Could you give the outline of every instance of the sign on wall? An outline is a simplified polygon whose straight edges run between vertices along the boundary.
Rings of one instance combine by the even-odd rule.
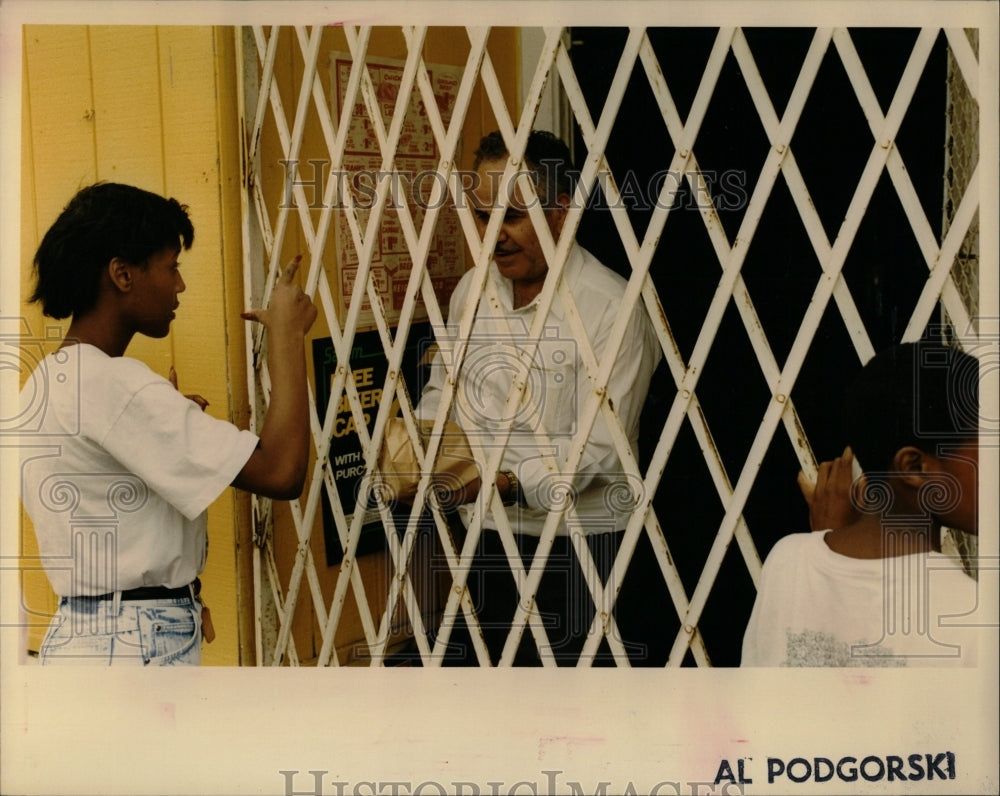
[[[339,499],[349,524],[357,507],[356,497],[365,469],[363,446],[358,435],[357,423],[345,393],[341,394],[333,406],[329,407],[333,379],[337,368],[336,352],[330,337],[314,339],[312,348],[316,388],[316,401],[321,423],[325,423],[326,411],[335,410],[328,460]],[[350,360],[351,376],[356,387],[368,432],[372,431],[383,397],[383,387],[388,373],[388,363],[377,331],[356,333]],[[429,323],[419,323],[412,326],[401,364],[401,375],[410,389],[414,391],[421,381],[418,377],[419,364],[432,339]],[[343,560],[343,549],[340,543],[328,496],[325,490],[322,495],[322,510],[327,566],[333,566]],[[357,554],[362,555],[376,551],[384,545],[385,538],[382,523],[376,511],[369,507],[362,527]]]
[[[443,199],[427,258],[427,267],[439,302],[444,305],[465,269],[465,250],[458,217],[436,167],[440,157],[419,91],[412,92],[389,184],[390,192],[381,219],[371,261],[372,277],[391,325],[399,319],[412,266],[412,262],[398,215],[400,205],[410,214],[419,233],[436,184],[440,186]],[[352,192],[361,229],[365,229],[370,209],[375,205],[377,190],[386,178],[382,173],[382,153],[365,103],[359,98],[352,113],[343,160],[343,187]],[[403,60],[369,57],[366,62],[383,123],[387,129],[391,122],[404,71]],[[359,257],[344,213],[340,213],[334,226],[340,287],[337,299],[344,318],[358,272]],[[448,125],[462,72],[460,67],[428,63],[430,79],[444,124]],[[349,53],[331,53],[331,83],[336,119],[341,117],[353,60]],[[374,322],[369,300],[365,295],[359,323],[363,326]],[[427,318],[426,311],[418,306],[416,319]]]

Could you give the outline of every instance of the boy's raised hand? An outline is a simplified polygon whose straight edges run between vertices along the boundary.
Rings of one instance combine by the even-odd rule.
[[[804,472],[800,471],[797,480],[801,491],[809,507],[810,525],[812,530],[836,529],[847,525],[854,521],[860,513],[854,497],[855,485],[852,468],[854,456],[849,446],[840,456],[831,461],[823,462],[819,466],[815,483],[810,482]]]
[[[273,288],[269,305],[266,309],[253,309],[241,313],[242,318],[259,322],[265,326],[269,332],[280,334],[285,333],[294,333],[303,334],[311,327],[317,316],[317,310],[311,299],[304,293],[295,281],[295,276],[303,256],[297,254],[277,279]]]
[[[302,255],[295,257],[276,280],[267,309],[252,309],[240,314],[244,319],[259,322],[265,327],[268,335],[267,362],[271,378],[270,400],[259,434],[259,444],[233,483],[238,488],[281,499],[294,499],[300,495],[307,468],[310,437],[310,424],[304,345],[305,334],[317,318],[317,310],[312,301],[296,283],[295,278]]]

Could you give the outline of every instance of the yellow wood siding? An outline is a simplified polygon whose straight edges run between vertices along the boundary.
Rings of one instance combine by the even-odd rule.
[[[176,367],[183,392],[204,394],[212,415],[245,423],[241,336],[227,333],[241,305],[238,146],[234,96],[235,74],[231,31],[205,27],[27,26],[24,30],[24,85],[22,297],[31,290],[31,258],[41,236],[77,189],[96,180],[124,182],[176,198],[188,206],[196,229],[195,246],[180,257],[187,288],[170,335],[162,341],[137,336],[127,352],[165,376],[172,363]],[[203,580],[218,636],[214,643],[203,648],[205,665],[239,664],[237,537],[237,496],[229,489],[209,509],[210,551]],[[39,616],[51,613],[55,603],[46,581],[37,571],[25,570],[25,605]],[[21,307],[34,335],[53,325],[34,305]],[[26,557],[34,554],[34,539],[26,520],[23,547]],[[44,628],[36,626],[29,632],[29,648],[36,649]],[[231,365],[238,367],[235,393],[230,389]]]

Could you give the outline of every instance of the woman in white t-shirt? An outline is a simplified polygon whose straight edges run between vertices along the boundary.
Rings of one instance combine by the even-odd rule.
[[[259,436],[204,413],[205,400],[177,392],[174,372],[166,379],[124,353],[135,333],[159,339],[167,335],[185,285],[179,270],[178,254],[192,246],[194,230],[184,205],[129,185],[99,183],[78,192],[45,235],[34,259],[37,282],[31,301],[40,303],[45,316],[72,319],[61,346],[37,365],[21,392],[22,407],[34,407],[22,438],[22,499],[38,536],[39,552],[60,605],[40,650],[42,664],[75,663],[163,665],[199,664],[204,610],[198,594],[207,549],[206,508],[230,485],[276,498],[291,499],[300,494],[307,467],[309,429],[303,337],[317,316],[315,306],[293,281],[299,261],[297,257],[276,282],[269,307],[245,312],[242,317],[262,323],[268,331],[271,401]],[[211,640],[210,623],[204,622],[205,639]]]

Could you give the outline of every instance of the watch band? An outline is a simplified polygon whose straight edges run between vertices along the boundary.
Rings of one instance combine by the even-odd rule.
[[[512,471],[500,471],[503,476],[508,480],[509,487],[507,494],[502,500],[503,506],[523,505],[523,497],[519,481],[516,476]]]

